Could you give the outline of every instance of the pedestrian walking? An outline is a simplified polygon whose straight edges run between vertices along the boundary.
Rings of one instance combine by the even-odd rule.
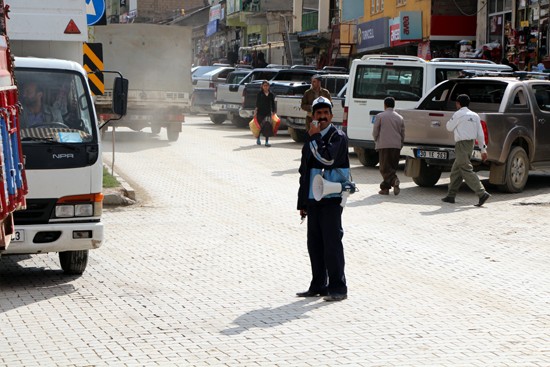
[[[331,101],[331,96],[330,92],[326,89],[321,87],[321,75],[314,75],[311,79],[311,86],[304,94],[302,98],[301,105],[302,110],[307,111],[306,120],[306,131],[309,130],[312,119],[312,104],[315,99],[321,96],[326,98]]]
[[[484,162],[487,158],[487,149],[479,115],[468,108],[470,101],[469,95],[461,94],[456,98],[456,106],[458,110],[453,115],[446,125],[447,130],[454,132],[455,148],[455,159],[451,169],[450,180],[447,195],[440,200],[449,203],[455,203],[455,198],[460,187],[463,181],[475,192],[479,199],[478,203],[474,205],[479,207],[483,205],[491,195],[487,192],[474,171],[470,159],[472,155],[476,139]]]
[[[308,131],[306,141],[302,149],[301,164],[299,170],[300,176],[297,207],[303,220],[307,217],[307,246],[311,265],[312,277],[308,291],[296,293],[297,297],[310,297],[325,296],[325,301],[340,301],[347,298],[347,288],[344,270],[345,263],[342,240],[343,234],[341,215],[343,210],[341,194],[328,194],[319,201],[314,200],[312,183],[314,175],[321,174],[328,181],[341,182],[350,176],[350,167],[348,155],[348,139],[344,132],[335,128],[332,123],[332,104],[327,98],[319,97],[313,101],[312,106],[313,117],[319,123],[313,123]]]
[[[271,119],[272,115],[276,113],[275,96],[269,89],[270,85],[268,81],[264,80],[261,86],[261,91],[257,94],[256,106],[254,115],[260,126],[260,134],[257,138],[257,145],[261,145],[261,135],[265,136],[265,146],[270,148],[269,137],[274,135],[273,127]]]
[[[376,115],[373,128],[373,136],[375,143],[375,148],[379,155],[379,170],[382,176],[383,180],[380,185],[379,195],[389,195],[389,189],[393,187],[394,196],[400,194],[400,182],[396,174],[399,164],[401,148],[402,148],[405,136],[405,129],[403,117],[394,111],[395,101],[394,97],[387,97],[384,101],[384,111]]]

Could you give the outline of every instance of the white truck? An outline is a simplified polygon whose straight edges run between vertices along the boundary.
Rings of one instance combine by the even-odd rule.
[[[102,158],[98,120],[89,86],[86,72],[80,64],[82,57],[82,42],[87,41],[86,10],[84,0],[58,0],[54,3],[37,0],[13,0],[7,26],[12,50],[17,53],[15,59],[15,75],[22,99],[21,124],[21,139],[28,185],[27,209],[15,212],[15,233],[11,244],[1,255],[58,252],[62,270],[68,274],[81,274],[87,266],[89,250],[99,248],[104,240],[102,215]],[[123,113],[125,103],[123,90],[116,88],[112,102],[115,112]],[[79,29],[80,33],[65,34],[66,26],[70,24],[72,30]],[[66,57],[74,60],[60,60],[55,57]],[[117,86],[124,84],[117,80]]]
[[[366,166],[375,166],[378,162],[378,156],[372,134],[372,129],[375,115],[383,111],[383,100],[390,95],[396,99],[396,108],[405,109],[414,108],[418,102],[432,87],[441,82],[451,78],[459,77],[463,70],[512,71],[509,66],[497,64],[486,60],[472,59],[434,59],[429,62],[413,56],[377,55],[367,55],[359,59],[355,59],[352,63],[349,76],[348,92],[346,96],[346,110],[347,120],[344,120],[343,126],[349,138],[349,146],[353,147],[361,163]]]
[[[182,124],[185,119],[184,112],[190,109],[190,97],[193,89],[191,78],[192,56],[192,28],[172,25],[136,24],[114,24],[94,27],[94,42],[103,44],[103,63],[106,70],[118,70],[129,80],[128,113],[123,119],[109,123],[111,127],[121,126],[128,127],[136,131],[149,127],[154,134],[158,134],[162,127],[166,128],[168,141],[176,141],[182,129]],[[111,104],[111,91],[106,88],[111,85],[112,76],[105,75],[106,94],[96,97],[96,107],[102,118],[108,116]]]

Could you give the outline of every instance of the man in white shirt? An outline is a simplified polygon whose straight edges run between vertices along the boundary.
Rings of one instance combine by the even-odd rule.
[[[458,111],[456,111],[446,125],[447,130],[454,132],[455,148],[455,160],[451,169],[450,180],[447,194],[441,201],[451,203],[455,203],[455,198],[460,187],[463,181],[475,192],[480,201],[474,206],[482,206],[491,195],[487,192],[474,171],[470,159],[473,152],[475,142],[477,138],[477,144],[481,151],[482,161],[487,160],[487,154],[484,136],[479,115],[468,109],[470,101],[469,95],[462,94],[457,97],[456,104]]]

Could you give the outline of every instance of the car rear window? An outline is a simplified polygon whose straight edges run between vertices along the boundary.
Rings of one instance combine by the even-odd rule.
[[[465,94],[470,97],[470,109],[477,112],[496,112],[499,108],[505,91],[509,83],[501,81],[475,80],[465,79],[463,80],[454,80],[442,83],[431,92],[423,101],[420,105],[419,109],[431,110],[456,111],[456,100],[458,95]]]

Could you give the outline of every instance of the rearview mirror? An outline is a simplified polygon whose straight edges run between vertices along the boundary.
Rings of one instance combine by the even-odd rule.
[[[117,77],[114,81],[113,89],[112,104],[112,108],[114,113],[122,116],[126,115],[127,111],[128,90],[129,84],[129,80],[121,77]]]

